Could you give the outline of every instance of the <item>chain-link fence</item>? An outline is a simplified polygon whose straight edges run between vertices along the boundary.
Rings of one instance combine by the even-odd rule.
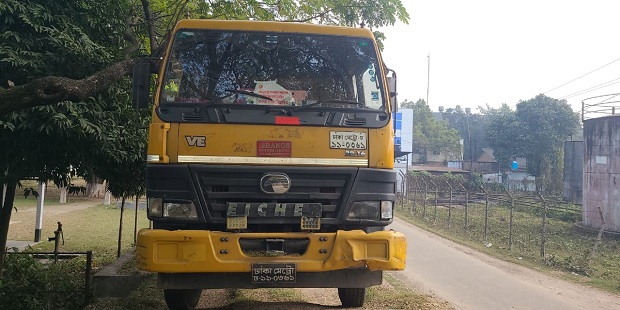
[[[407,176],[405,189],[399,199],[397,211],[419,223],[451,235],[458,239],[474,241],[507,253],[519,259],[527,259],[540,261],[541,256],[546,264],[566,269],[582,274],[594,274],[599,268],[602,273],[610,274],[606,265],[615,260],[620,259],[620,244],[616,239],[603,240],[597,251],[596,243],[601,242],[601,237],[594,234],[583,234],[576,232],[575,225],[583,220],[581,206],[565,202],[560,197],[532,192],[518,191],[508,191],[500,184],[486,184],[482,186],[474,186],[462,178],[451,175],[433,176],[426,174],[414,174]],[[620,274],[620,270],[614,270],[612,274]]]

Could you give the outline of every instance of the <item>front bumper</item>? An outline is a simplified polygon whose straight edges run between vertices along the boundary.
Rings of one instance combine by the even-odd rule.
[[[334,233],[239,233],[193,230],[181,230],[173,231],[154,229],[142,229],[138,235],[136,256],[138,268],[145,271],[164,273],[198,273],[221,272],[250,272],[252,263],[296,263],[298,272],[321,272],[355,268],[363,268],[369,270],[401,270],[405,268],[406,252],[406,239],[401,233],[390,231],[380,231],[367,234],[361,230],[347,231],[338,231]],[[244,253],[240,245],[239,239],[288,239],[286,238],[309,239],[306,251],[300,255],[266,256],[250,256]]]

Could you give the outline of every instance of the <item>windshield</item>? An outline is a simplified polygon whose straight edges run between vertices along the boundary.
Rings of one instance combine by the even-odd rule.
[[[328,106],[332,107],[353,106],[385,110],[385,98],[382,90],[378,59],[373,41],[368,38],[305,34],[246,32],[215,30],[182,30],[176,33],[164,78],[161,99],[162,104],[204,103],[291,106]]]

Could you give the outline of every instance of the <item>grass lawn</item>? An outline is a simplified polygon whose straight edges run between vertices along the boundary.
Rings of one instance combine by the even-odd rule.
[[[93,250],[95,264],[104,264],[116,258],[116,254],[120,216],[120,208],[117,208],[115,203],[108,206],[96,204],[102,199],[83,199],[74,198],[66,205],[52,204],[44,206],[44,212],[42,236],[42,241],[32,248],[36,251],[54,251],[54,242],[47,241],[47,237],[53,237],[59,220],[63,225],[64,245],[60,245],[60,252],[81,252]],[[18,207],[18,211],[12,214],[8,238],[10,240],[33,241],[36,213],[36,207],[20,202],[23,207]],[[122,242],[122,247],[124,251],[134,245],[134,220],[135,208],[124,210]],[[138,229],[148,227],[149,223],[144,210],[138,210]]]

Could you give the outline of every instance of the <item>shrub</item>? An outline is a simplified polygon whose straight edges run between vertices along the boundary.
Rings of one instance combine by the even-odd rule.
[[[69,260],[54,262],[50,260],[41,261],[33,258],[29,255],[7,254],[5,260],[5,269],[0,281],[0,303],[3,309],[80,309],[87,303],[84,294],[84,284],[85,257],[80,257]]]

